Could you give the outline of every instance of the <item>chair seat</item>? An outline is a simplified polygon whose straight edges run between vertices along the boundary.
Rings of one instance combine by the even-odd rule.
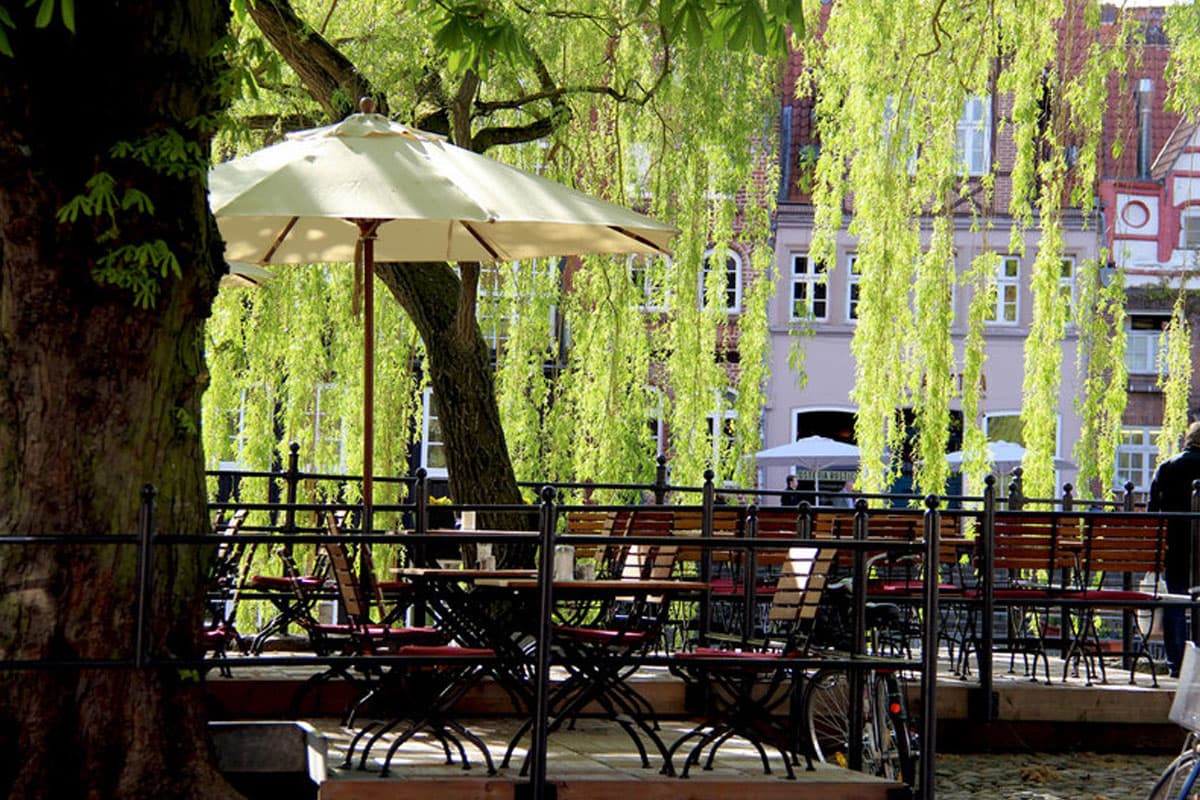
[[[201,638],[201,642],[202,646],[210,648],[215,647],[220,647],[225,645],[234,638],[234,632],[222,624],[212,628],[208,628],[202,631]]]
[[[250,579],[250,585],[255,588],[271,591],[291,591],[298,583],[300,590],[311,590],[320,588],[324,584],[324,579],[316,576],[302,576],[295,579],[277,576],[253,575]]]
[[[328,636],[348,637],[357,633],[373,639],[381,639],[390,644],[405,642],[416,644],[428,644],[441,645],[445,640],[444,633],[433,627],[394,627],[379,625],[369,625],[362,629],[356,626],[345,624],[321,624],[311,627],[315,632]]]
[[[412,583],[408,581],[399,580],[401,581],[380,581],[376,584],[383,593],[395,593],[408,591],[412,589]]]
[[[556,636],[594,643],[613,643],[617,642],[628,643],[633,642],[640,643],[649,639],[650,634],[644,631],[636,630],[620,630],[566,626],[555,626],[553,631]]]
[[[998,600],[1043,600],[1050,601],[1076,598],[1086,596],[1081,592],[1074,590],[1056,590],[1041,588],[1005,588],[993,590],[993,597]],[[975,589],[963,591],[962,596],[967,599],[974,599],[982,597],[982,593]]]
[[[1085,592],[1078,593],[1079,597],[1092,601],[1101,602],[1147,601],[1161,600],[1161,596],[1155,596],[1154,594],[1132,590],[1102,589],[1100,590],[1089,590]]]
[[[397,650],[397,655],[437,657],[444,656],[485,658],[493,658],[497,655],[494,650],[489,648],[474,648],[451,645],[404,645]]]
[[[901,581],[889,581],[870,586],[870,591],[882,594],[911,594],[924,592],[925,582],[918,580],[903,580]],[[937,590],[942,594],[960,594],[964,592],[963,587],[950,583],[940,583]]]
[[[739,583],[735,583],[731,578],[722,578],[711,581],[711,592],[714,597],[740,597],[744,595],[746,585]],[[760,583],[755,589],[755,595],[760,596],[771,596],[777,591],[777,587],[772,583]]]

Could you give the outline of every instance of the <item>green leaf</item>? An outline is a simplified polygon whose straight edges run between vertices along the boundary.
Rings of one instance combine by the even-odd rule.
[[[12,49],[6,33],[2,27],[0,27],[0,54],[12,57],[15,55]]]
[[[36,16],[35,25],[38,28],[46,28],[52,20],[54,9],[54,0],[42,0]],[[31,5],[36,0],[30,0],[27,5]]]
[[[140,212],[150,214],[154,214],[154,206],[148,195],[141,191],[135,188],[130,188],[126,192],[122,199],[121,206],[122,210],[126,210],[135,209]]]
[[[803,0],[789,0],[788,6],[789,10],[787,18],[792,25],[796,36],[803,38],[805,35],[805,21],[803,5]]]
[[[72,33],[76,33],[75,10],[74,0],[61,0],[61,9],[64,26]]]

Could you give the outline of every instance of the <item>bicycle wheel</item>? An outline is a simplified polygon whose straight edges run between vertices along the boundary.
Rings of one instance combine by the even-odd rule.
[[[863,716],[859,725],[853,727],[855,734],[861,737],[863,753],[862,772],[911,783],[913,779],[912,738],[902,706],[893,709],[894,704],[901,703],[898,678],[892,673],[868,673],[863,688]],[[849,715],[849,681],[846,672],[823,668],[811,678],[805,694],[804,709],[806,731],[813,757],[823,762],[849,766],[848,754],[851,730]]]
[[[895,673],[878,674],[875,682],[875,715],[876,731],[875,740],[881,766],[877,773],[889,778],[902,781],[910,786],[915,784],[915,740],[906,709],[906,694],[901,678]]]
[[[847,754],[849,738],[849,686],[846,674],[837,670],[821,669],[809,681],[805,691],[804,704],[805,728],[813,757],[820,761],[847,766]]]
[[[1162,773],[1148,795],[1148,800],[1176,800],[1190,776],[1194,781],[1190,792],[1184,796],[1190,800],[1195,800],[1200,797],[1199,780],[1195,780],[1192,774],[1200,765],[1197,750],[1188,750],[1177,757]]]

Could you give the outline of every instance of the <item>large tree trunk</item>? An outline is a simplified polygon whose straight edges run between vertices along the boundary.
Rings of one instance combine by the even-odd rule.
[[[109,2],[75,2],[78,35],[71,35],[58,19],[38,30],[25,3],[6,3],[18,26],[11,36],[16,58],[0,57],[0,454],[0,535],[132,534],[137,528],[140,486],[157,485],[159,531],[202,535],[208,528],[199,432],[200,400],[205,383],[202,332],[220,274],[222,247],[206,203],[205,164],[213,116],[219,109],[213,48],[227,26],[228,4],[199,0]],[[0,672],[0,794],[13,798],[191,798],[235,796],[213,765],[204,725],[202,682],[193,673],[169,667],[65,669]],[[128,545],[7,546],[0,542],[0,659],[127,660],[133,657],[136,551]],[[156,553],[149,639],[152,656],[195,657],[206,557],[199,547],[159,547]],[[162,240],[177,257],[183,274],[163,278],[154,308],[139,308],[131,291],[93,280],[98,260],[120,246]],[[113,226],[105,214],[59,225],[55,215],[100,170],[112,176],[119,196],[134,187],[152,199],[153,214],[116,210],[116,238],[104,239]],[[173,178],[110,152],[116,143],[167,143],[151,160],[182,157],[164,136],[169,133],[191,148],[190,168]]]
[[[377,263],[376,272],[413,321],[424,342],[434,403],[441,425],[452,499],[459,503],[514,504],[523,502],[509,456],[496,398],[489,351],[480,333],[474,312],[475,283],[464,286],[448,265],[439,263]],[[531,529],[536,527],[536,516],[522,515],[485,515],[481,520],[483,527],[503,529]],[[525,548],[505,548],[497,562],[504,567],[528,563],[529,551]]]

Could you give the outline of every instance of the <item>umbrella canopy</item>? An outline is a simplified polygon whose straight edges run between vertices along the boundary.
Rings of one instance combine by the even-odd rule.
[[[835,465],[858,465],[861,450],[856,446],[820,436],[809,436],[787,444],[756,452],[756,459],[761,466],[798,466],[815,471],[819,471]]]
[[[450,144],[440,137],[396,123],[379,114],[359,113],[335,125],[288,134],[285,141],[214,167],[210,174],[210,204],[227,247],[227,259],[262,264],[352,261],[360,236],[360,220],[375,220],[375,258],[394,261],[488,261],[598,253],[664,253],[676,228]]]
[[[274,277],[274,273],[262,267],[252,264],[241,262],[228,263],[229,272],[221,278],[220,283],[221,288],[231,286],[256,288],[261,286],[267,281]]]
[[[599,253],[663,253],[676,228],[452,145],[441,137],[401,125],[373,112],[373,103],[363,101],[363,112],[330,126],[289,134],[283,142],[216,166],[209,173],[210,205],[225,243],[227,260],[257,265],[362,260],[364,283],[364,395],[363,492],[366,529],[370,529],[373,458],[373,266],[376,258],[392,261],[489,261]]]
[[[1001,440],[988,442],[988,460],[999,473],[1007,473],[1021,464],[1027,450],[1019,444]],[[945,456],[952,469],[960,470],[965,456],[962,451],[953,451]],[[1054,468],[1059,470],[1075,468],[1076,464],[1058,457],[1054,457]]]

